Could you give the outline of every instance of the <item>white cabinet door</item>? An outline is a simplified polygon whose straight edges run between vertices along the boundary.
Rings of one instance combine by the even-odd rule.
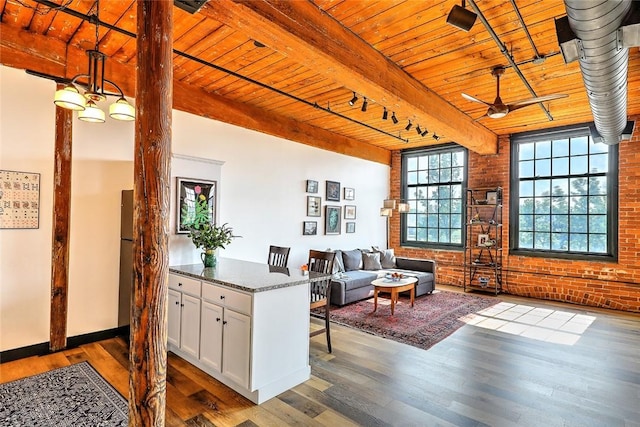
[[[167,332],[168,343],[178,347],[180,346],[180,335],[181,311],[181,293],[169,288],[168,293],[168,334]]]
[[[219,372],[221,371],[222,353],[223,315],[223,308],[217,305],[202,300],[201,323],[200,360],[207,365]]]
[[[196,358],[200,357],[199,356],[200,328],[200,299],[186,294],[182,294],[182,301],[181,306],[182,310],[181,317],[180,348],[186,353]]]
[[[250,340],[251,326],[250,317],[227,309],[224,310],[224,342],[222,348],[223,353],[222,366],[223,375],[246,388],[249,388],[250,347]]]

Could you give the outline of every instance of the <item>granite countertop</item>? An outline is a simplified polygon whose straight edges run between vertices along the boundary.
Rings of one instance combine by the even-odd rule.
[[[308,275],[303,275],[301,269],[293,268],[272,267],[266,264],[227,258],[217,258],[216,268],[204,268],[202,264],[179,265],[169,267],[170,272],[184,275],[207,282],[219,284],[251,293],[260,292],[308,283],[314,279],[319,280],[328,276],[317,276],[313,272]]]

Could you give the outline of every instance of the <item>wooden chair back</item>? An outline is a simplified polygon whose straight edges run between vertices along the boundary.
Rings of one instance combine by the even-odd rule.
[[[268,265],[279,267],[285,267],[287,266],[290,249],[289,247],[284,247],[270,245],[268,260]]]
[[[309,254],[308,267],[309,272],[323,273],[328,275],[327,278],[317,280],[311,279],[310,284],[310,309],[325,307],[325,327],[309,333],[311,338],[312,337],[322,333],[326,333],[328,350],[331,354],[330,328],[329,317],[330,313],[331,283],[331,276],[333,269],[333,265],[336,253],[310,250]]]

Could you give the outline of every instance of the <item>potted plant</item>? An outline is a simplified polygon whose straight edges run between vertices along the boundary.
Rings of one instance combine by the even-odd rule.
[[[196,247],[202,249],[201,258],[205,267],[215,267],[216,263],[215,250],[219,248],[223,248],[231,242],[234,237],[241,237],[233,235],[233,230],[226,223],[219,226],[212,224],[211,221],[208,201],[203,194],[198,194],[195,206],[195,210],[189,215],[182,215],[187,219],[182,223],[189,231],[188,236]]]

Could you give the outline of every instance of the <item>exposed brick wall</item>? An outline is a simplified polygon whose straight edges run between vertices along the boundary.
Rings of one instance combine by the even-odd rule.
[[[511,294],[640,313],[640,116],[633,118],[637,123],[632,140],[619,143],[619,245],[617,262],[579,261],[551,258],[509,255],[509,194],[510,138],[500,137],[498,154],[484,156],[469,152],[469,187],[501,186],[503,190],[503,291]],[[437,261],[437,283],[463,286],[463,251],[429,250],[399,246],[399,216],[393,216],[390,222],[390,246],[395,248],[396,255],[432,259]],[[392,154],[391,186],[393,198],[400,199],[401,156],[399,151]]]

